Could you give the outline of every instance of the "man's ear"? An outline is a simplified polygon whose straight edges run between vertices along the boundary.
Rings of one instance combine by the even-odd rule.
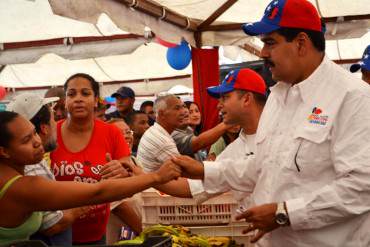
[[[253,97],[253,93],[249,92],[247,92],[243,95],[242,99],[243,97],[243,103],[245,106],[250,105],[251,101],[254,96]]]
[[[296,44],[298,48],[298,54],[301,55],[305,55],[307,51],[307,46],[309,45],[310,39],[306,33],[302,32],[300,33],[299,33],[295,39]]]
[[[0,146],[0,157],[6,158],[10,158],[10,156],[7,151],[5,147]]]
[[[165,112],[167,112],[163,109],[159,109],[158,112],[158,117],[165,115]]]

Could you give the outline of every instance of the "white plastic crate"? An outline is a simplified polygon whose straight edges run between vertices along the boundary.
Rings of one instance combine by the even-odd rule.
[[[169,196],[161,196],[156,190],[150,189],[152,190],[147,190],[141,193],[142,203],[142,213],[143,225],[147,226],[155,224],[170,224],[174,225],[176,224],[188,226],[201,225],[213,225],[228,224],[231,222],[235,222],[236,210],[238,206],[236,202],[233,198],[232,194],[226,193],[218,196],[198,205],[194,199],[186,198],[180,198]]]

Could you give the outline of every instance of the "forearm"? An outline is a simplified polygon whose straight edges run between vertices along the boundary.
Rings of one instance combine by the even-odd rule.
[[[178,178],[177,180],[173,180],[165,184],[155,186],[156,189],[169,195],[177,197],[190,198],[192,198],[192,196],[187,179],[183,178]]]
[[[51,227],[41,231],[42,234],[46,236],[52,236],[59,233],[64,231],[69,227],[70,227],[75,220],[76,218],[73,212],[73,209],[68,209],[70,210],[63,210],[63,218],[54,225]]]
[[[363,173],[360,180],[354,171],[331,183],[322,187],[306,196],[286,201],[287,208],[292,228],[296,230],[312,229],[319,228],[337,223],[360,215],[370,211],[370,207],[368,203],[370,200],[370,180]],[[357,176],[357,180],[353,178]]]
[[[136,214],[135,210],[132,207],[129,202],[125,201],[124,201],[113,210],[112,212],[117,216],[126,224],[133,230],[137,233],[141,233],[142,229],[142,224],[140,216]]]
[[[150,173],[134,177],[130,177],[117,179],[107,179],[94,184],[71,182],[52,182],[45,179],[34,177],[30,177],[34,182],[35,187],[42,188],[49,186],[47,189],[41,189],[36,193],[31,194],[26,192],[21,191],[17,198],[23,200],[32,211],[43,211],[63,209],[68,209],[88,205],[94,205],[114,201],[128,197],[130,197],[134,194],[153,186],[158,185],[160,180],[156,173]],[[56,193],[50,194],[50,191],[59,191]],[[48,200],[44,201],[46,197]]]
[[[149,173],[147,174],[143,174],[138,176],[121,179],[107,180],[102,181],[96,184],[98,187],[94,196],[91,200],[93,200],[88,204],[96,204],[105,202],[114,201],[125,198],[130,197],[137,193],[149,188],[155,186],[159,184],[157,176],[155,173]]]
[[[198,136],[194,136],[191,143],[193,152],[196,152],[211,145],[217,141],[225,132],[227,129],[225,123],[221,123],[219,124],[213,128],[202,133]]]
[[[207,193],[214,194],[225,192],[230,190],[234,190],[251,193],[254,189],[256,179],[258,175],[255,169],[254,164],[254,158],[250,157],[252,158],[236,160],[232,159],[225,159],[219,162],[204,162],[204,177],[203,182],[204,188]]]

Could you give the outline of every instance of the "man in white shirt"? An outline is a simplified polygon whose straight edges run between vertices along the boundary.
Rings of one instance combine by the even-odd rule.
[[[231,188],[251,193],[251,203],[255,205],[239,216],[251,224],[245,232],[256,231],[253,241],[257,241],[267,233],[266,244],[273,246],[369,246],[370,211],[370,92],[368,85],[332,62],[325,55],[325,42],[324,35],[321,31],[321,21],[316,9],[308,0],[275,0],[269,3],[261,22],[244,24],[244,31],[250,35],[260,35],[264,45],[261,54],[272,73],[273,79],[279,82],[273,87],[260,119],[256,135],[256,154],[245,162],[236,163],[231,160],[223,160],[222,165],[216,162],[209,164],[205,161],[203,168],[187,157],[174,158],[173,161],[182,167],[183,173],[189,177],[204,179],[204,189],[210,193],[222,192]]]
[[[251,69],[231,70],[220,85],[213,87],[207,89],[209,95],[220,100],[218,106],[223,117],[224,124],[235,125],[240,125],[242,129],[238,138],[227,146],[220,155],[216,157],[216,162],[220,162],[225,159],[229,159],[240,162],[254,155],[255,149],[255,135],[260,117],[266,100],[266,86],[262,77]],[[215,196],[215,194],[209,194],[205,192],[203,187],[199,180],[192,180],[188,180],[189,186],[192,196],[200,202]],[[241,210],[248,206],[249,193],[242,192],[233,190],[233,197],[240,203]]]
[[[369,84],[370,84],[370,45],[368,45],[366,49],[364,51],[361,61],[355,64],[351,65],[350,70],[353,74],[354,73],[361,69],[362,77],[363,80]]]
[[[169,159],[174,155],[178,155],[179,153],[171,134],[176,128],[180,127],[184,119],[183,103],[179,98],[174,95],[166,95],[164,96],[159,96],[154,103],[154,110],[156,114],[156,123],[147,130],[145,132],[141,139],[138,147],[137,158],[142,165],[143,165],[144,171],[149,172],[157,170],[161,166],[163,162]]]

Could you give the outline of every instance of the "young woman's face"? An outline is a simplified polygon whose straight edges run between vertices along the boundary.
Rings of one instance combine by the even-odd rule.
[[[44,149],[41,140],[39,136],[36,132],[35,128],[32,123],[21,116],[18,116],[12,121],[7,125],[8,130],[12,137],[9,143],[8,147],[4,147],[4,152],[2,156],[12,161],[12,163],[19,165],[26,165],[38,163],[43,159]]]
[[[93,115],[95,106],[97,106],[97,98],[94,94],[90,81],[82,77],[78,77],[73,79],[68,82],[68,86],[66,92],[66,107],[69,114],[74,118],[85,118]]]
[[[201,122],[201,114],[197,105],[193,103],[193,104],[190,105],[189,112],[189,121],[190,125],[198,126]]]

